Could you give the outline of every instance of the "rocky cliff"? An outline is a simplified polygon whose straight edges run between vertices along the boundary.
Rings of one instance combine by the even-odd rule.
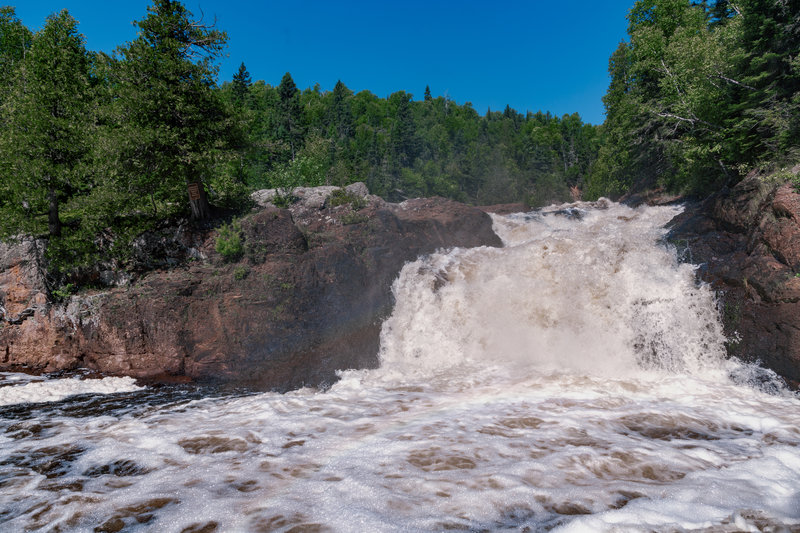
[[[749,361],[759,361],[785,378],[796,387],[800,384],[800,195],[793,185],[782,180],[759,176],[754,173],[732,188],[724,190],[701,203],[690,207],[673,222],[669,238],[682,251],[685,260],[700,265],[699,276],[719,291],[721,310],[726,334],[730,340],[728,347],[729,353]],[[800,171],[799,166],[792,170],[795,175]]]
[[[74,296],[62,306],[47,305],[24,244],[0,249],[0,370],[53,371],[83,367],[103,372],[158,380],[183,379],[216,381],[276,390],[331,383],[340,369],[376,367],[381,322],[392,309],[391,284],[405,263],[442,247],[501,246],[488,215],[478,209],[440,198],[410,200],[399,204],[389,204],[356,187],[353,201],[333,207],[329,191],[296,191],[306,199],[284,210],[267,205],[241,220],[245,254],[237,262],[227,262],[214,251],[215,232],[179,232],[181,237],[168,243],[173,266],[148,272],[126,285]]]

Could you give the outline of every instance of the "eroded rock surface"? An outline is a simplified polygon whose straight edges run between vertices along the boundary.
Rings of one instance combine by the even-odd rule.
[[[728,347],[731,354],[750,361],[760,361],[797,386],[800,381],[800,193],[791,185],[751,175],[731,189],[726,190],[687,210],[675,220],[669,238],[684,252],[686,260],[701,265],[699,275],[719,291],[726,334],[732,339]]]
[[[40,300],[34,313],[19,325],[4,321],[0,330],[0,370],[53,371],[83,367],[108,373],[160,380],[181,379],[210,380],[276,390],[332,383],[339,369],[376,367],[381,322],[392,309],[391,285],[405,262],[441,248],[502,245],[492,230],[490,217],[480,210],[441,198],[417,199],[393,205],[366,194],[366,205],[329,207],[302,201],[288,209],[266,207],[241,221],[246,255],[236,263],[227,263],[214,250],[215,233],[190,236],[193,244],[178,266],[146,273],[129,285],[72,297],[67,305],[47,306],[35,282],[16,274],[28,267],[24,252],[1,264],[0,281],[7,317]]]

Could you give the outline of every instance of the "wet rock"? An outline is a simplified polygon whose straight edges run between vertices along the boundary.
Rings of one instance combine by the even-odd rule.
[[[502,215],[506,215],[516,213],[523,213],[528,212],[532,209],[523,203],[509,203],[507,204],[498,204],[486,206],[479,206],[478,208],[488,213]]]
[[[671,223],[672,228],[668,238],[682,251],[685,260],[700,265],[698,275],[719,291],[721,312],[728,339],[728,352],[747,361],[758,361],[796,385],[800,380],[800,195],[791,184],[778,182],[755,175],[751,175],[731,189],[727,189],[701,203],[691,206]]]

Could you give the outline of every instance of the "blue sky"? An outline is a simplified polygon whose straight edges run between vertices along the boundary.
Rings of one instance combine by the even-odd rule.
[[[323,90],[331,90],[339,78],[353,91],[368,90],[382,97],[402,89],[421,99],[428,84],[434,96],[445,95],[462,104],[469,101],[481,115],[488,109],[502,110],[507,104],[519,111],[550,111],[557,115],[578,112],[585,121],[597,124],[604,120],[601,98],[608,86],[607,60],[619,42],[625,38],[626,15],[634,0],[574,1],[422,1],[386,2],[294,0],[268,1],[216,0],[185,0],[186,7],[199,17],[202,11],[207,21],[217,20],[218,27],[228,32],[228,46],[220,63],[219,82],[229,80],[243,61],[253,79],[276,85],[288,70],[301,90],[319,83]],[[136,36],[132,21],[144,18],[150,0],[23,0],[0,2],[15,5],[19,17],[31,30],[41,29],[48,14],[66,8],[79,21],[88,49],[110,52]]]

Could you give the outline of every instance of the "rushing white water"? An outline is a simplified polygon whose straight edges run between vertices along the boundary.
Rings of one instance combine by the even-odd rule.
[[[0,406],[24,403],[54,402],[62,400],[71,396],[85,394],[107,394],[133,391],[141,389],[132,377],[108,377],[101,379],[89,379],[83,380],[75,378],[48,380],[31,379],[27,376],[19,374],[6,374],[0,384]]]
[[[712,292],[695,284],[692,267],[678,264],[673,250],[661,242],[664,223],[677,213],[677,208],[629,208],[609,203],[604,210],[583,204],[526,216],[495,217],[495,226],[507,247],[458,250],[431,255],[406,266],[394,286],[397,305],[382,329],[381,369],[343,372],[341,381],[325,392],[305,389],[286,394],[214,394],[192,389],[130,389],[130,383],[105,383],[120,390],[89,394],[88,384],[66,399],[24,396],[23,389],[34,385],[11,375],[0,383],[4,405],[0,412],[0,530],[89,531],[499,531],[788,531],[800,529],[800,400],[771,379],[769,372],[724,359],[723,339]],[[36,382],[41,394],[66,384],[58,380]]]

